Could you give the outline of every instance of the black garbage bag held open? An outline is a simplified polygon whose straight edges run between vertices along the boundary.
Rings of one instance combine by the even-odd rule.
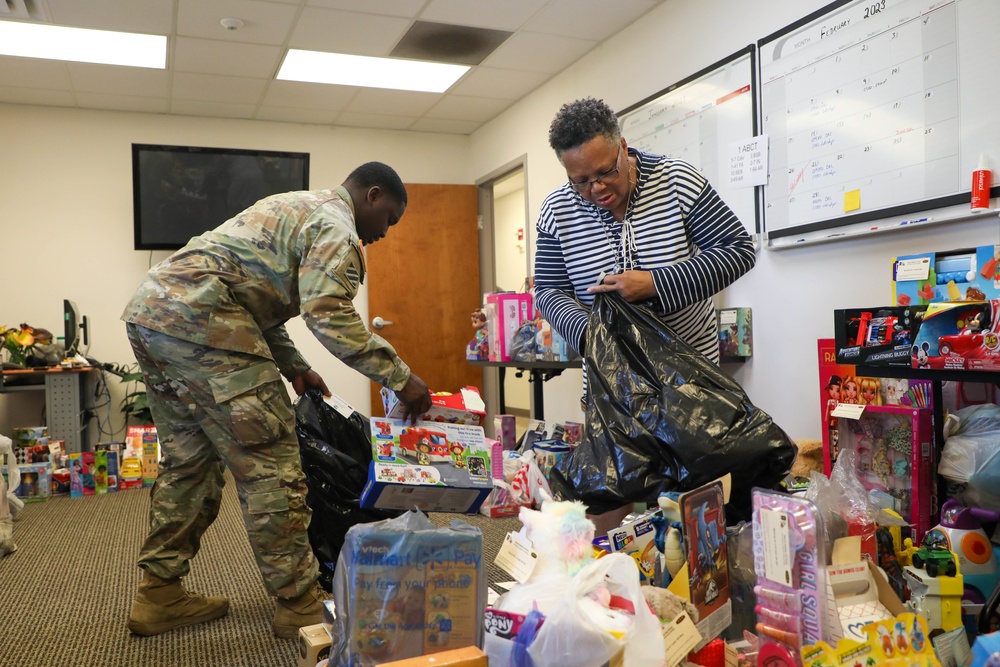
[[[750,519],[750,490],[755,486],[772,488],[786,476],[798,449],[783,430],[751,402],[740,385],[666,326],[648,308],[628,303],[614,294],[597,294],[588,323],[585,362],[589,388],[586,407],[585,429],[581,444],[561,459],[551,473],[552,489],[558,496],[582,500],[594,514],[606,512],[631,502],[653,503],[661,492],[690,490],[732,472],[732,493],[726,509],[727,520]]]
[[[299,444],[301,462],[308,486],[307,502],[313,513],[308,532],[311,547],[320,565],[320,582],[326,591],[331,592],[334,572],[347,531],[356,524],[395,518],[400,512],[360,508],[360,496],[367,481],[372,452],[369,422],[355,411],[346,417],[325,401],[320,390],[308,390],[296,403],[296,431]]]

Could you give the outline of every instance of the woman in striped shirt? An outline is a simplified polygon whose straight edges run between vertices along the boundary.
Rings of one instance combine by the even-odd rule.
[[[597,292],[616,292],[628,302],[646,304],[683,339],[717,364],[718,360],[718,335],[712,296],[734,282],[756,264],[752,241],[740,221],[699,171],[686,162],[630,149],[621,134],[615,112],[602,101],[589,98],[563,105],[550,126],[549,142],[570,179],[544,199],[536,228],[535,299],[543,315],[569,343],[583,354],[589,310]],[[617,526],[631,507],[594,517],[600,535]]]

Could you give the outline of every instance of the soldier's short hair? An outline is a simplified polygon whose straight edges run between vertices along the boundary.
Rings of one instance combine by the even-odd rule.
[[[563,105],[556,115],[550,126],[549,133],[549,143],[558,156],[564,152],[578,147],[597,136],[604,136],[612,144],[619,142],[621,135],[617,118],[614,112],[604,101],[591,98],[584,98]]]
[[[407,194],[404,184],[395,170],[386,164],[374,161],[363,164],[355,169],[347,178],[347,182],[366,190],[376,186],[385,191],[398,201],[405,206],[407,202]]]

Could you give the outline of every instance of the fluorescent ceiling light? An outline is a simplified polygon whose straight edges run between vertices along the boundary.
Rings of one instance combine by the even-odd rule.
[[[165,69],[167,37],[160,35],[150,35],[86,29],[8,21],[0,21],[0,55],[61,60],[91,63]]]
[[[277,76],[279,80],[295,81],[440,93],[451,87],[470,67],[463,65],[436,63],[421,61],[371,57],[290,49],[287,53]]]

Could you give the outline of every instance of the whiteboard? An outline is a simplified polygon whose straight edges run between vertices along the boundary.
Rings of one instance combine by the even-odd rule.
[[[769,242],[825,233],[828,239],[846,232],[875,231],[931,220],[933,216],[912,214],[950,207],[949,215],[968,213],[972,175],[983,152],[996,170],[1000,165],[1000,87],[993,81],[1000,49],[1000,3],[996,0],[842,0],[758,42],[762,132],[769,136],[770,158],[767,183],[763,189],[763,225]],[[888,225],[870,225],[875,220],[888,221]]]
[[[752,235],[760,231],[756,191],[753,186],[731,187],[726,169],[732,142],[744,142],[756,135],[755,97],[753,81],[755,68],[754,49],[752,45],[618,113],[621,130],[629,145],[643,151],[680,159],[690,163],[703,174]]]

